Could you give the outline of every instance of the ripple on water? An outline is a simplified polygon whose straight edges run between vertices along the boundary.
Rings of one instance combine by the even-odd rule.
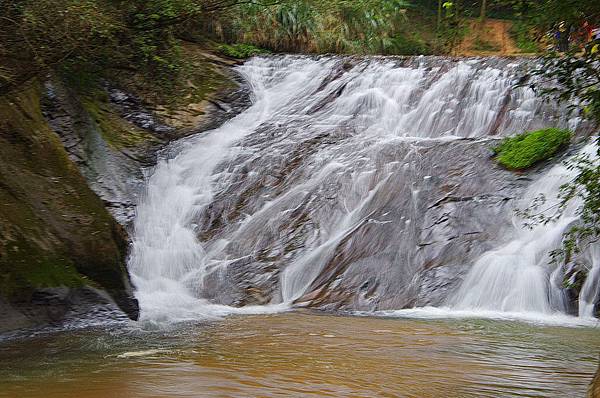
[[[448,319],[397,319],[330,316],[296,312],[272,315],[235,316],[217,322],[181,325],[165,330],[145,330],[129,328],[92,329],[45,335],[0,343],[0,362],[9,365],[0,367],[0,397],[49,398],[71,396],[86,398],[123,396],[135,398],[165,396],[190,397],[291,396],[342,397],[441,397],[582,396],[595,371],[596,355],[589,347],[600,347],[600,334],[597,329],[587,327],[569,328],[500,320]]]

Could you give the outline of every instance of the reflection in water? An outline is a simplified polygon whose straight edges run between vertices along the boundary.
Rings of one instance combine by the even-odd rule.
[[[582,396],[594,373],[596,354],[589,347],[600,347],[600,333],[594,328],[541,327],[522,323],[485,320],[419,320],[324,316],[301,313],[236,317],[209,324],[178,326],[176,330],[142,331],[129,328],[106,331],[92,330],[0,343],[0,397],[76,397],[83,398],[116,397],[266,397],[288,396],[349,397],[473,397],[534,396],[545,397]]]

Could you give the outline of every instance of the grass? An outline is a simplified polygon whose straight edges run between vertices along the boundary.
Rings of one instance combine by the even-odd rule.
[[[512,170],[525,170],[544,160],[549,159],[562,149],[568,146],[572,135],[570,131],[556,128],[549,128],[531,132],[527,132],[504,140],[494,150],[498,162],[505,167]]]
[[[532,35],[529,27],[522,22],[518,21],[513,24],[510,32],[518,48],[524,53],[536,53],[540,52],[540,47]]]
[[[230,57],[238,59],[246,59],[256,55],[264,54],[268,53],[268,51],[258,47],[252,45],[246,44],[233,44],[231,45],[225,44],[218,47],[219,52],[224,55]]]
[[[496,52],[501,50],[500,46],[494,43],[492,43],[479,37],[477,37],[474,42],[473,49],[478,51],[491,52]]]

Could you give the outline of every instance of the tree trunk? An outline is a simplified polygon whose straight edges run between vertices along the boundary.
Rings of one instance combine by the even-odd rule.
[[[437,23],[437,29],[440,30],[441,26],[442,18],[442,14],[443,10],[442,5],[443,0],[438,0],[438,4]]]
[[[480,15],[480,19],[483,26],[487,16],[487,0],[482,0]]]

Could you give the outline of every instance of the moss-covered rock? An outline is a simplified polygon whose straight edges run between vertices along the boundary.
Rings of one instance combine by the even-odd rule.
[[[183,47],[188,62],[194,65],[193,73],[188,74],[185,82],[179,81],[175,85],[184,89],[161,91],[147,82],[140,82],[141,76],[128,74],[129,80],[123,74],[110,81],[97,79],[83,82],[57,75],[45,85],[45,95],[43,99],[43,113],[51,127],[61,140],[71,159],[79,168],[91,189],[100,197],[111,214],[124,226],[130,226],[135,215],[135,204],[144,187],[144,174],[142,170],[155,164],[159,150],[173,140],[217,127],[251,104],[248,87],[229,66],[234,63],[216,55],[211,50],[189,42]]]
[[[132,317],[137,317],[137,302],[133,299],[125,264],[128,238],[121,225],[129,225],[133,216],[136,198],[143,186],[143,168],[154,165],[157,151],[169,142],[184,136],[216,127],[249,105],[248,91],[229,68],[235,62],[218,56],[211,50],[191,43],[183,46],[190,68],[185,80],[174,85],[181,90],[157,90],[157,86],[137,81],[138,75],[116,76],[113,81],[94,79],[76,84],[63,76],[56,76],[41,89],[41,85],[32,84],[17,94],[0,97],[0,287],[0,331],[59,320],[72,310],[86,312],[83,307],[113,300]],[[40,110],[40,94],[43,90],[44,94]]]
[[[40,88],[35,83],[20,92],[0,98],[0,156],[2,163],[0,170],[0,296],[9,303],[26,304],[41,289],[62,287],[76,289],[89,285],[105,290],[130,317],[137,317],[137,302],[131,296],[131,289],[125,266],[127,236],[122,228],[109,214],[101,201],[90,189],[75,164],[71,162],[61,142],[45,121],[40,110]],[[31,318],[31,323],[40,323]]]
[[[130,148],[135,148],[150,144],[161,143],[155,136],[120,117],[114,109],[112,109],[110,103],[94,97],[89,96],[81,99],[81,102],[85,110],[87,111],[99,128],[103,138],[108,144],[116,150],[124,150]]]
[[[571,138],[571,131],[553,128],[549,128],[530,132],[528,132],[503,140],[500,145],[494,148],[499,163],[505,167],[512,170],[525,170],[544,160],[549,159],[562,149],[569,145]]]
[[[185,61],[179,73],[168,79],[158,79],[150,82],[146,75],[125,71],[115,76],[113,82],[117,86],[141,99],[145,107],[152,111],[165,124],[174,128],[177,136],[186,135],[204,130],[211,124],[209,120],[214,118],[219,109],[215,104],[221,102],[221,97],[229,97],[240,88],[240,83],[236,80],[236,76],[229,67],[237,62],[219,55],[217,46],[210,43],[199,44],[186,41],[180,48],[182,56]]]

